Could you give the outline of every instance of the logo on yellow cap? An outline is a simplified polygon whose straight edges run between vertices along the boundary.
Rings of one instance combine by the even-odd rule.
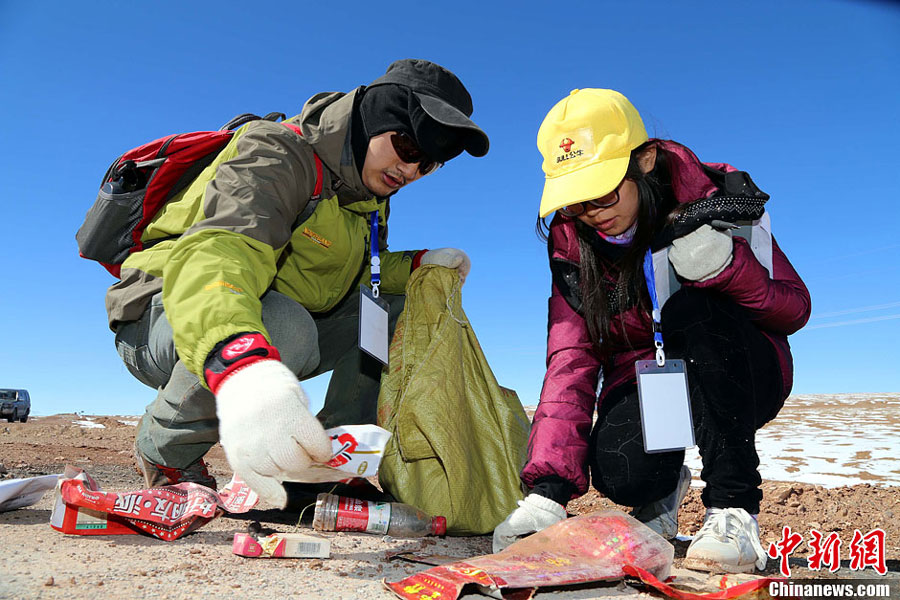
[[[585,157],[584,149],[590,147],[590,132],[580,131],[576,131],[571,133],[574,138],[567,136],[563,138],[558,146],[562,153],[556,155],[556,165],[573,159]]]

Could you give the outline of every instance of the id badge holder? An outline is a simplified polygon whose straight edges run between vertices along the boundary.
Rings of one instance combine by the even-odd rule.
[[[644,447],[646,453],[657,453],[684,449],[694,446],[695,441],[684,360],[668,358],[661,367],[656,360],[643,360],[635,362]]]
[[[388,364],[388,324],[389,306],[387,302],[380,297],[376,297],[367,286],[361,284],[360,289],[359,322],[359,348],[384,364]]]

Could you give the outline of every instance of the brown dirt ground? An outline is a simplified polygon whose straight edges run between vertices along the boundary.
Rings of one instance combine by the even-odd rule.
[[[792,554],[791,565],[794,577],[819,577],[836,575],[806,569],[807,543],[810,529],[815,528],[824,533],[837,532],[843,542],[841,576],[850,577],[848,546],[856,528],[864,534],[875,528],[882,528],[886,534],[886,557],[891,577],[896,577],[900,567],[900,495],[898,487],[882,487],[865,484],[827,489],[821,486],[795,483],[767,481],[763,483],[764,498],[759,519],[764,547],[780,538],[782,527],[786,525],[804,537],[804,543]],[[120,491],[144,487],[131,457],[136,417],[89,417],[93,422],[105,425],[103,429],[83,428],[72,423],[88,417],[70,414],[32,418],[28,423],[0,424],[0,479],[19,478],[61,472],[67,463],[82,468],[100,482],[105,490]],[[695,533],[701,524],[704,510],[700,501],[700,490],[692,487],[680,513],[680,532],[689,535]],[[578,514],[615,506],[594,491],[568,504],[569,513]],[[206,458],[221,487],[230,477],[230,471],[221,448],[216,445]],[[688,543],[678,541],[676,545],[675,569],[679,569]],[[778,561],[770,560],[765,574],[778,575]],[[489,546],[489,538],[473,538],[472,542],[480,548]]]

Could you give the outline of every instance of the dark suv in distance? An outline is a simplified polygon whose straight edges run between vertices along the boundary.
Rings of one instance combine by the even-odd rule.
[[[31,405],[29,393],[25,390],[21,389],[0,389],[0,418],[5,418],[11,423],[17,421],[26,422],[30,412]]]

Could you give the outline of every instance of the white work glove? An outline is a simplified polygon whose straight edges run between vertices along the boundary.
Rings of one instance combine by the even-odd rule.
[[[530,493],[525,499],[518,502],[518,507],[500,524],[495,529],[493,535],[493,552],[498,553],[514,542],[521,536],[541,530],[567,518],[566,509],[561,505],[547,498],[535,493]]]
[[[460,277],[461,283],[464,283],[471,267],[471,261],[465,252],[459,249],[453,248],[440,248],[426,251],[421,257],[420,264],[433,264],[451,268],[457,269]]]
[[[668,258],[678,275],[687,280],[696,281],[703,281],[713,278],[724,270],[730,263],[732,258],[733,246],[731,231],[721,231],[705,224],[694,231],[680,238],[674,240],[668,254]]]
[[[232,469],[261,499],[283,509],[288,501],[281,482],[288,480],[301,480],[312,462],[324,463],[332,458],[332,444],[319,421],[308,411],[308,399],[294,374],[279,360],[261,360],[244,367],[230,375],[218,386],[216,397],[220,441]]]

